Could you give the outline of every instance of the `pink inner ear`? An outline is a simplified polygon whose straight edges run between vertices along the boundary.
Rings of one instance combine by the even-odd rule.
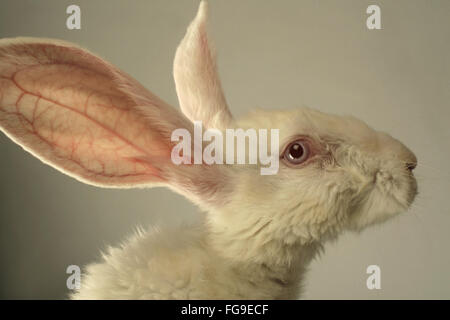
[[[199,10],[196,17],[189,26],[185,36],[177,49],[174,61],[174,69],[173,69],[177,92],[182,112],[192,121],[201,120],[206,128],[226,128],[232,120],[232,116],[228,107],[222,88],[218,73],[214,55],[211,50],[207,34],[207,3],[203,1],[199,5]]]
[[[83,60],[90,57],[69,57],[72,49],[42,45],[32,51],[33,62],[26,65],[10,63],[7,69],[0,63],[0,125],[10,137],[38,157],[71,175],[91,184],[117,186],[143,184],[150,182],[161,181],[159,167],[170,160],[170,144],[163,140],[161,133],[152,128],[149,118],[144,115],[141,108],[137,108],[135,101],[118,88],[117,84],[107,72],[103,73],[89,67]],[[45,60],[57,52],[62,57],[51,62]],[[158,108],[158,106],[148,106],[148,108]]]

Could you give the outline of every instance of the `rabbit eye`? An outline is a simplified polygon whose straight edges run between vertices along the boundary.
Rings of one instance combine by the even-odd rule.
[[[308,159],[310,152],[307,143],[304,142],[306,141],[301,140],[297,140],[295,141],[290,143],[285,150],[285,151],[283,156],[285,160],[291,164],[297,165],[302,163],[306,160]]]

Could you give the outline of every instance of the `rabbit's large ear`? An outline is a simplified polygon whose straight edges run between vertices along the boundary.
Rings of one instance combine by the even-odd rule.
[[[164,172],[164,168],[171,165],[171,132],[177,128],[191,128],[191,123],[177,111],[148,91],[133,79],[102,59],[72,44],[52,40],[40,39],[17,38],[0,40],[0,127],[10,138],[37,157],[67,174],[87,183],[100,186],[119,187],[130,187],[167,182],[167,176]]]
[[[210,128],[226,128],[232,119],[232,117],[227,105],[223,92],[218,74],[214,55],[211,49],[207,35],[207,3],[202,0],[197,15],[190,25],[184,38],[176,51],[174,62],[174,75],[180,106],[183,113],[192,121],[202,121],[204,126]]]

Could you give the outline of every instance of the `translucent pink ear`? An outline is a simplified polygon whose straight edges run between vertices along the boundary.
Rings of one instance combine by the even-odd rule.
[[[171,132],[177,128],[189,128],[191,124],[184,117],[127,75],[100,58],[74,45],[53,40],[16,38],[0,40],[0,127],[10,138],[44,162],[84,182],[95,185],[117,187],[131,187],[166,181],[164,168],[170,164],[171,143],[170,138]]]
[[[197,15],[189,27],[185,36],[178,48],[175,56],[174,65],[174,75],[178,97],[182,112],[192,121],[202,121],[204,126],[210,128],[226,128],[232,119],[232,117],[227,105],[220,82],[214,57],[211,51],[207,35],[207,3],[202,0]]]

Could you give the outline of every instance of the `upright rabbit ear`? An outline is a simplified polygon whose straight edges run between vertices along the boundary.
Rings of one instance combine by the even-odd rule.
[[[202,121],[204,126],[210,128],[226,128],[232,119],[232,117],[226,102],[220,82],[214,57],[210,47],[207,35],[207,2],[201,1],[197,15],[189,27],[185,36],[177,50],[174,61],[174,75],[177,92],[182,112],[192,121]]]
[[[131,187],[166,182],[167,176],[163,169],[171,165],[171,132],[177,128],[191,128],[191,123],[178,112],[151,93],[130,77],[105,61],[83,49],[71,44],[52,40],[19,38],[0,40],[0,127],[10,138],[43,161],[72,176],[87,183],[100,186],[121,187]]]

